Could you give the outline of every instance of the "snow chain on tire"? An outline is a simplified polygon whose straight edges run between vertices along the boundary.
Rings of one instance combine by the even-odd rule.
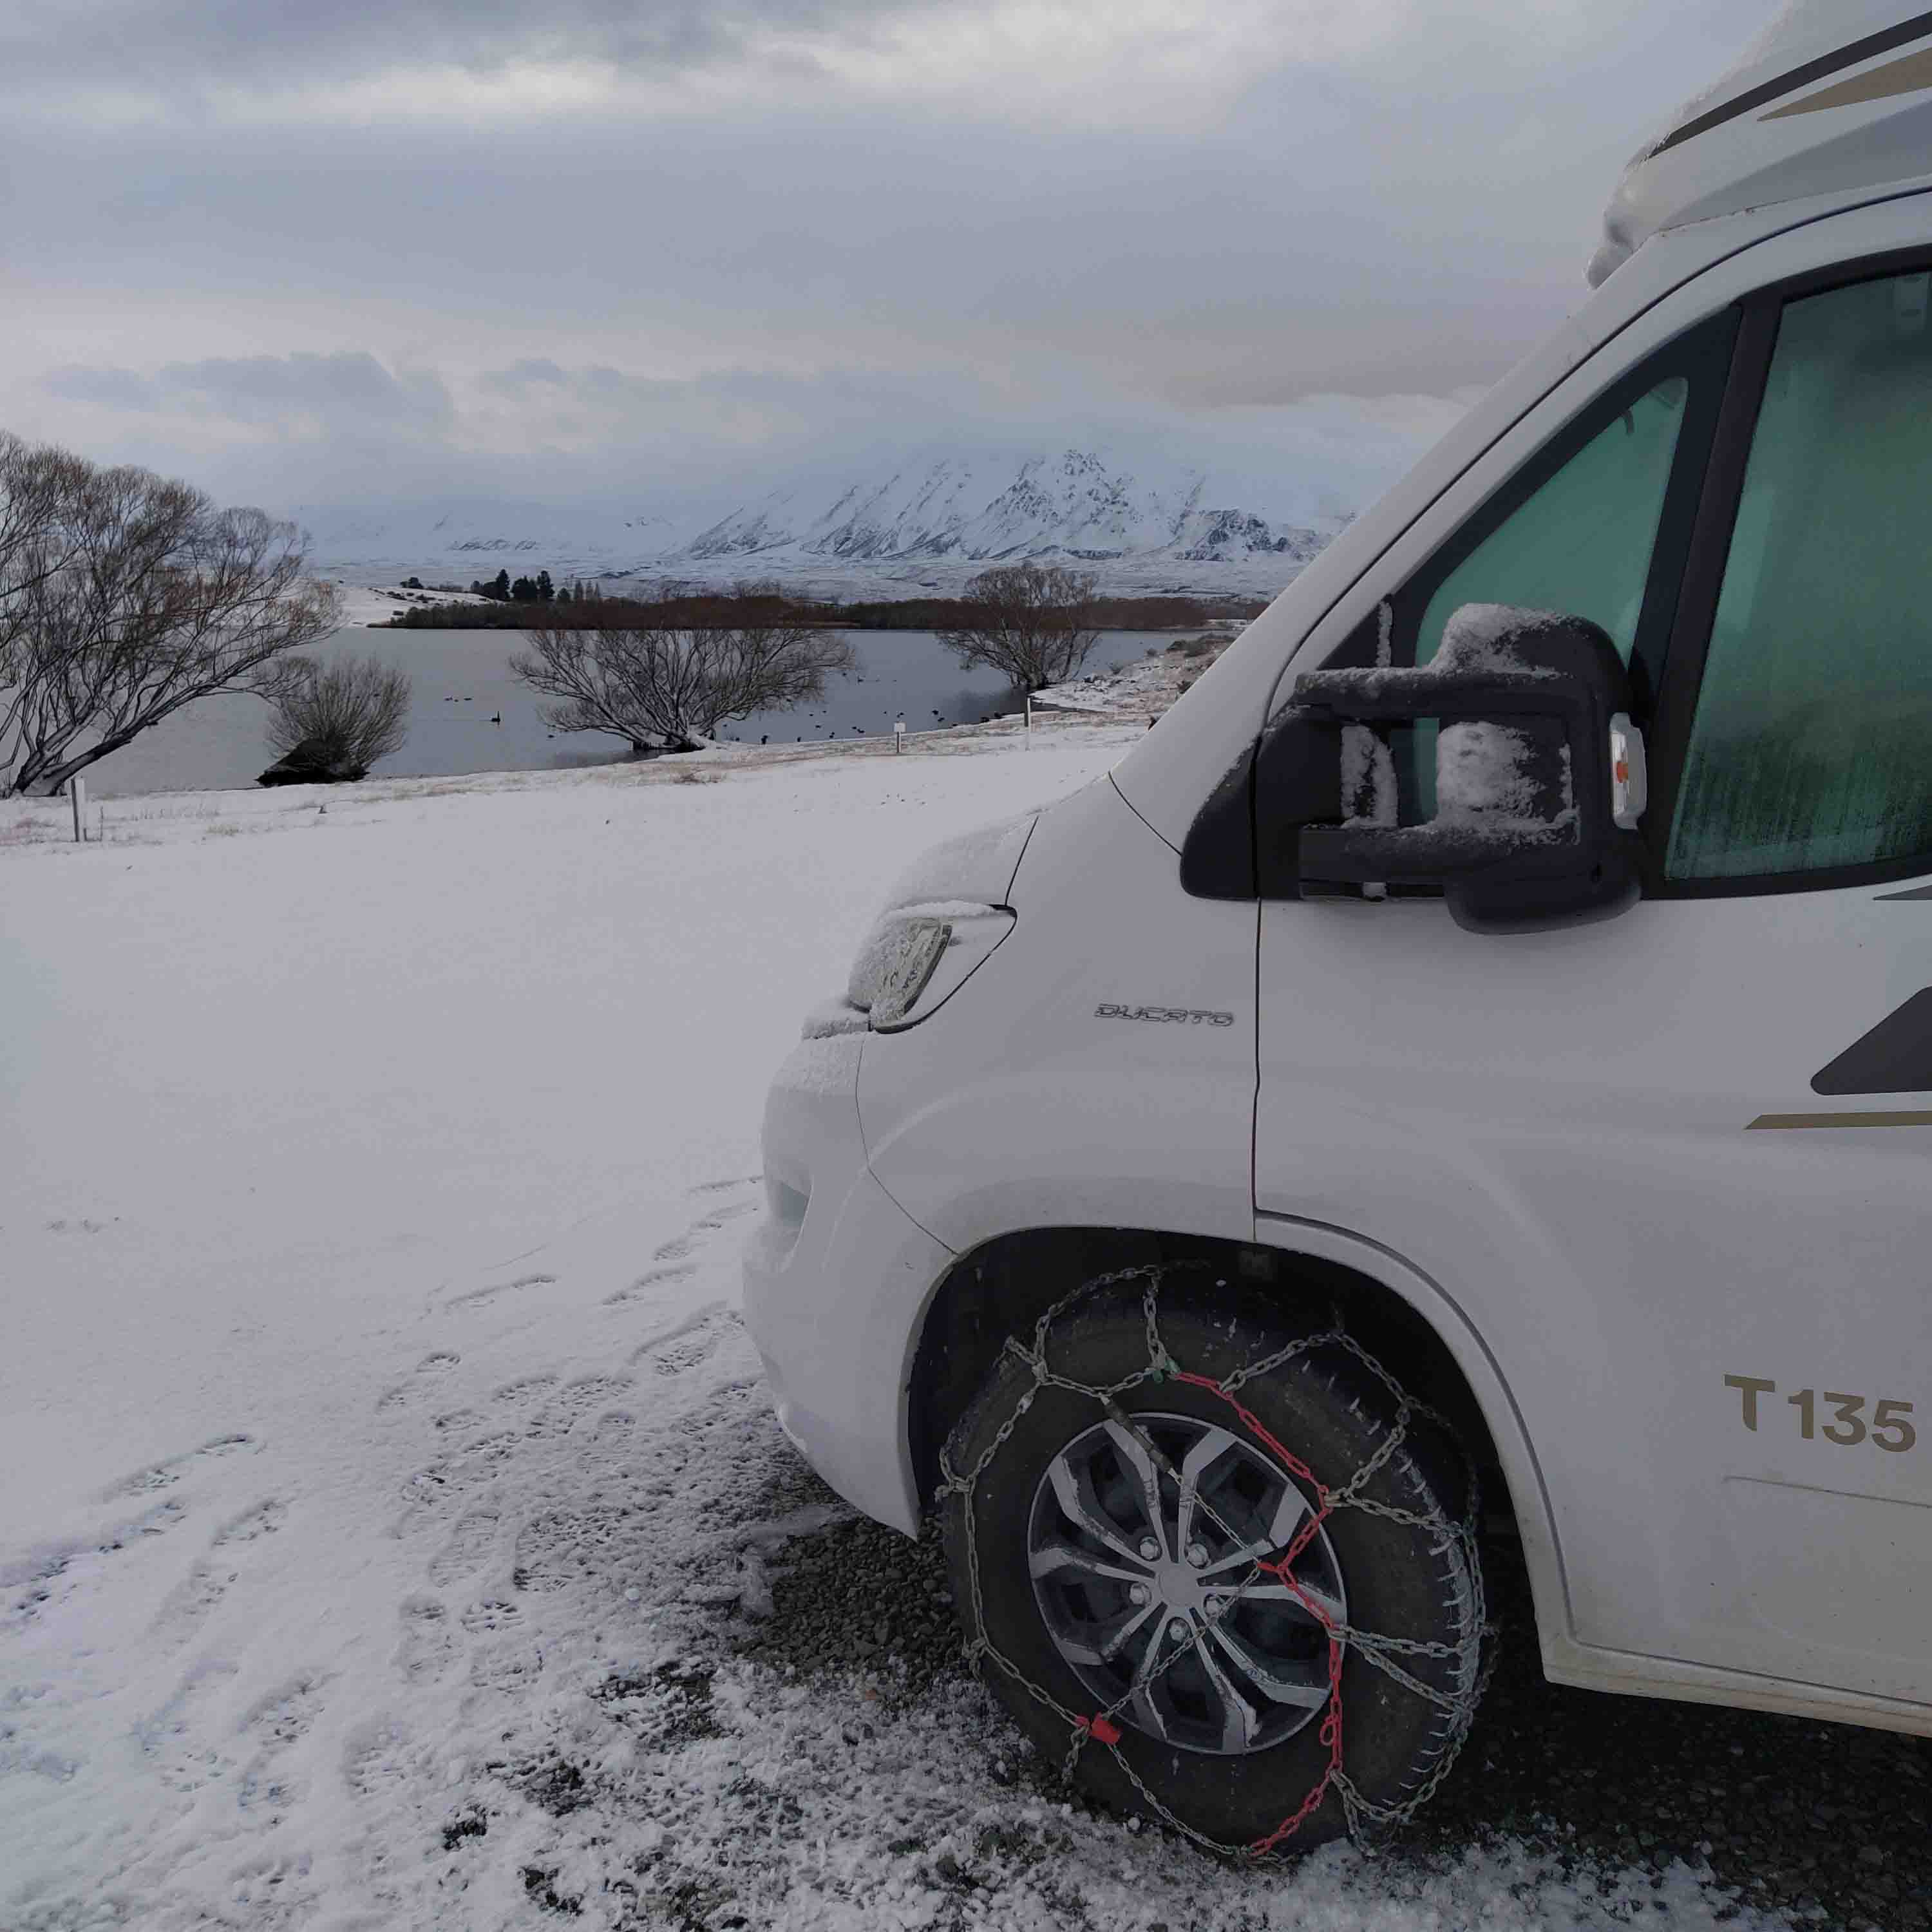
[[[1365,1493],[1373,1478],[1404,1446],[1416,1420],[1434,1424],[1450,1443],[1457,1438],[1445,1418],[1410,1394],[1334,1316],[1330,1327],[1273,1350],[1218,1382],[1176,1362],[1162,1340],[1157,1304],[1166,1276],[1208,1264],[1187,1261],[1130,1267],[1090,1280],[1052,1305],[1034,1323],[1030,1343],[1010,1336],[1004,1351],[1029,1370],[1034,1382],[970,1468],[958,1471],[944,1449],[935,1502],[961,1498],[974,1630],[966,1659],[978,1676],[988,1662],[1066,1725],[1068,1748],[1062,1771],[1070,1779],[1090,1745],[1107,1750],[1151,1814],[1205,1851],[1251,1862],[1280,1862],[1285,1846],[1333,1790],[1340,1798],[1350,1838],[1372,1845],[1376,1836],[1408,1821],[1431,1798],[1455,1761],[1488,1681],[1481,1648],[1494,1633],[1483,1597],[1476,1538],[1480,1518],[1476,1473],[1465,1456],[1466,1509],[1459,1522],[1435,1508],[1423,1513],[1401,1508]],[[1244,1594],[1266,1576],[1286,1585],[1321,1626],[1327,1640],[1328,1693],[1318,1736],[1328,1754],[1321,1777],[1296,1808],[1265,1835],[1246,1844],[1223,1844],[1181,1820],[1151,1791],[1120,1750],[1120,1713],[1136,1694],[1196,1647],[1197,1636],[1106,1708],[1094,1712],[1072,1710],[1008,1659],[988,1638],[977,1540],[976,1491],[1039,1390],[1049,1387],[1092,1400],[1115,1425],[1128,1431],[1161,1472],[1179,1482],[1180,1471],[1118,1401],[1130,1388],[1168,1382],[1186,1384],[1224,1401],[1252,1438],[1312,1490],[1314,1508],[1276,1556],[1259,1560],[1216,1617],[1230,1615]],[[1335,1619],[1304,1589],[1292,1567],[1330,1517],[1343,1510],[1358,1510],[1422,1530],[1461,1552],[1476,1594],[1462,1642],[1451,1643],[1384,1635]],[[1395,1403],[1390,1426],[1372,1455],[1339,1484],[1325,1481],[1283,1445],[1238,1399],[1244,1384],[1322,1348],[1345,1351],[1382,1385]],[[1345,1766],[1341,1672],[1348,1649],[1444,1715],[1440,1753],[1423,1784],[1397,1804],[1378,1804],[1354,1786]],[[1139,1280],[1148,1354],[1146,1366],[1107,1386],[1090,1386],[1057,1373],[1046,1360],[1049,1334],[1063,1315],[1101,1291]],[[1451,1660],[1455,1690],[1437,1688],[1404,1666],[1405,1658]],[[1240,1540],[1204,1497],[1196,1503],[1232,1543]]]

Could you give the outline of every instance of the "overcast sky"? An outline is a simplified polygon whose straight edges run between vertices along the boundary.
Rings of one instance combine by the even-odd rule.
[[[268,506],[458,496],[618,499],[646,509],[822,462],[862,464],[917,444],[1156,449],[1250,473],[1274,466],[1352,507],[1584,297],[1581,270],[1618,169],[1652,124],[1714,75],[1774,10],[1768,0],[10,0],[0,11],[2,425],[110,459],[140,460]]]

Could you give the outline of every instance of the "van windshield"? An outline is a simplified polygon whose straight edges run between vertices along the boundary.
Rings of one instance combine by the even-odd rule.
[[[1462,605],[1472,602],[1510,604],[1586,616],[1604,628],[1628,664],[1634,644],[1690,386],[1686,376],[1676,374],[1660,382],[1612,421],[1528,496],[1436,586],[1418,626],[1414,662],[1426,664],[1438,650],[1446,620]]]

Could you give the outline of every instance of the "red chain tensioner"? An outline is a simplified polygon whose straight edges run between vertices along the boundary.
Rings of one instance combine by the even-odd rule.
[[[1292,1574],[1292,1568],[1330,1514],[1333,1505],[1330,1492],[1304,1461],[1282,1444],[1256,1415],[1214,1379],[1190,1370],[1175,1369],[1173,1378],[1205,1391],[1226,1402],[1250,1433],[1294,1475],[1314,1490],[1318,1505],[1281,1556],[1274,1560],[1258,1562],[1257,1568],[1282,1582],[1318,1622],[1328,1638],[1329,1697],[1318,1736],[1330,1753],[1323,1774],[1295,1812],[1248,1849],[1256,1856],[1265,1856],[1293,1834],[1318,1808],[1343,1766],[1343,1717],[1340,1683],[1344,1646],[1330,1616]]]

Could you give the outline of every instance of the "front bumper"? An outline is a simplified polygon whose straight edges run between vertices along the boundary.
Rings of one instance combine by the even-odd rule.
[[[745,1251],[744,1301],[748,1328],[763,1360],[782,1426],[812,1466],[836,1492],[868,1516],[916,1534],[922,1510],[908,1446],[907,1394],[919,1323],[928,1297],[952,1256],[893,1202],[867,1166],[856,1093],[866,1034],[857,1033],[802,1042],[779,1070],[768,1097],[764,1129],[766,1210]]]

